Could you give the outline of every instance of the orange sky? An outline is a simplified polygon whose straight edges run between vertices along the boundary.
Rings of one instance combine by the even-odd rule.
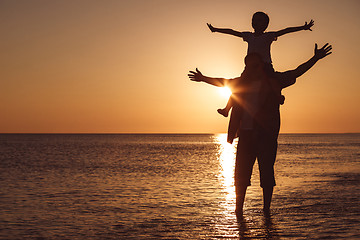
[[[0,4],[1,56],[0,87],[0,133],[209,133],[226,132],[228,119],[217,114],[216,109],[225,106],[227,99],[222,96],[216,88],[205,84],[188,81],[187,72],[197,67],[206,75],[221,77],[238,77],[242,71],[247,44],[239,38],[209,32],[206,22],[218,27],[226,27],[244,31],[251,31],[251,16],[256,11],[266,11],[270,17],[269,30],[278,30],[290,26],[299,26],[312,19],[316,22],[312,31],[304,31],[280,37],[272,46],[272,56],[275,69],[281,71],[295,68],[312,56],[314,43],[323,44],[329,41],[333,46],[333,54],[321,61],[299,79],[295,85],[283,91],[286,97],[285,105],[281,106],[282,122],[281,132],[360,132],[360,68],[359,64],[360,52],[358,41],[360,37],[360,0],[347,0],[289,1],[285,0],[263,1],[223,1],[201,0],[197,1],[181,0],[71,1],[1,1]]]

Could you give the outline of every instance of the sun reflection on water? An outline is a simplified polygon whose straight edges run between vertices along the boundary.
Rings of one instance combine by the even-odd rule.
[[[219,158],[221,169],[221,174],[220,178],[222,179],[222,184],[224,189],[226,202],[223,203],[223,206],[229,211],[233,211],[235,200],[234,176],[235,157],[236,151],[236,142],[230,145],[227,141],[227,134],[219,134],[215,136],[215,140],[219,145],[218,154],[219,152]]]
[[[217,230],[218,235],[224,237],[238,237],[239,231],[238,229],[236,215],[234,214],[236,197],[235,193],[234,180],[234,173],[237,141],[230,145],[227,141],[227,134],[219,134],[215,136],[214,140],[218,145],[218,156],[219,162],[221,169],[219,179],[222,186],[224,195],[223,199],[220,203],[220,211],[219,213],[221,217],[217,218],[215,226]]]

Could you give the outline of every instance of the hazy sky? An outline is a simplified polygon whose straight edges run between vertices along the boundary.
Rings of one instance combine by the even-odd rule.
[[[273,43],[271,52],[275,69],[281,71],[293,69],[311,57],[315,43],[321,45],[329,41],[333,46],[333,54],[319,62],[308,72],[297,80],[296,84],[282,91],[286,97],[285,104],[281,107],[282,121],[281,132],[360,132],[360,46],[360,0],[320,0],[290,1],[286,0],[262,1],[235,0],[231,1],[199,0],[127,0],[119,1],[61,0],[57,1],[11,0],[0,0],[0,62],[1,66],[0,77],[0,133],[209,133],[226,132],[228,120],[217,113],[216,109],[225,106],[227,99],[220,94],[217,88],[201,83],[190,82],[187,77],[188,71],[197,67],[206,75],[217,77],[238,77],[243,69],[247,45],[242,39],[209,31],[206,25],[207,21],[217,27],[224,27],[251,32],[251,17],[255,11],[264,11],[270,15],[269,31],[303,24],[311,19],[316,21],[312,31],[303,31],[283,36]]]

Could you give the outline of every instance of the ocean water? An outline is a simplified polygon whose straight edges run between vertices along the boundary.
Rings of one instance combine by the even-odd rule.
[[[0,142],[0,239],[360,239],[360,134],[282,134],[279,138],[278,158],[275,167],[277,183],[274,192],[271,216],[266,218],[262,212],[262,193],[259,183],[258,169],[254,169],[252,184],[248,189],[242,219],[237,219],[234,213],[235,203],[233,180],[233,171],[236,145],[227,144],[225,134],[210,135],[155,135],[61,135],[1,134]]]

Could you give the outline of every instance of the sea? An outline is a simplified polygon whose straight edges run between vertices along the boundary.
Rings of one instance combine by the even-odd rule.
[[[0,134],[0,239],[360,239],[360,134],[280,134],[278,152],[275,170],[277,185],[274,190],[271,214],[265,216],[262,210],[262,190],[259,185],[258,167],[255,163],[252,179],[252,184],[248,189],[245,201],[243,217],[236,217],[233,178],[236,144],[226,143],[226,134]]]

